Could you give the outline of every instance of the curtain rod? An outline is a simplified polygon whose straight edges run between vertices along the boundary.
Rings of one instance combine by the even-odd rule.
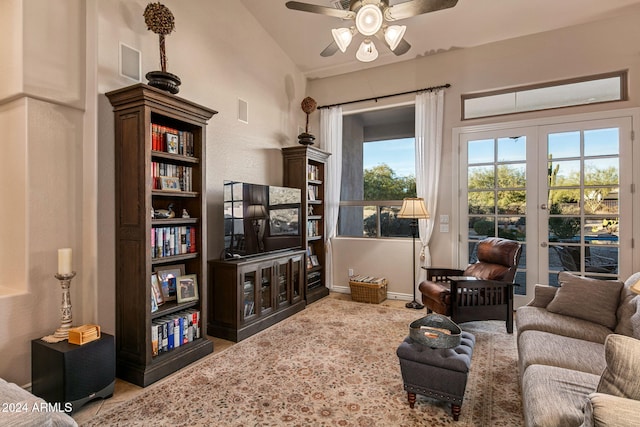
[[[449,83],[443,85],[430,87],[421,89],[408,91],[394,94],[385,95],[374,97],[356,100],[339,103],[317,107],[319,109],[329,108],[339,106],[356,103],[368,101],[377,101],[381,99],[409,94],[414,93],[443,89],[451,87],[451,84],[447,84]]]

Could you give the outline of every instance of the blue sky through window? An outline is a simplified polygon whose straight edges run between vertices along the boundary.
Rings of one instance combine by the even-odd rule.
[[[384,163],[388,165],[395,173],[399,177],[403,177],[411,175],[415,176],[415,138],[398,139],[381,141],[367,142],[363,143],[363,168],[366,170]]]

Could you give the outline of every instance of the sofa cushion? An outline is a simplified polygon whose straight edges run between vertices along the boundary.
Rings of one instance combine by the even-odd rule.
[[[587,404],[585,407],[585,422],[582,427],[621,427],[634,426],[638,424],[638,414],[640,414],[640,401],[628,399],[601,393],[591,393],[588,397]]]
[[[595,391],[599,379],[597,375],[552,366],[540,365],[531,365],[526,370],[522,379],[522,396],[525,425],[529,427],[577,427],[582,424],[584,417],[583,410],[586,400],[586,396]]]
[[[640,364],[640,340],[625,336],[612,334],[607,339],[605,343],[605,350],[606,368],[602,375],[597,388],[598,392],[636,400],[640,400],[640,377],[634,374]]]
[[[567,337],[539,331],[530,330],[522,333],[518,338],[518,364],[521,378],[528,366],[535,365],[549,365],[588,373],[600,376],[606,367],[604,346],[603,344]]]
[[[639,309],[638,301],[640,301],[640,297],[636,294],[630,291],[630,287],[640,279],[640,271],[631,276],[626,280],[622,289],[621,288],[620,302],[616,314],[618,323],[615,329],[615,333],[633,337],[640,339],[640,335],[634,335],[634,331],[631,322],[631,318]]]
[[[604,344],[607,336],[612,332],[610,329],[598,324],[581,319],[565,316],[547,311],[548,309],[530,306],[523,306],[518,309],[515,317],[518,336],[528,330],[536,330],[555,334],[594,342]]]
[[[612,329],[616,328],[617,320],[616,313],[619,305],[621,289],[624,285],[619,281],[600,280],[578,276],[565,272],[560,272],[559,279],[561,285],[553,299],[547,306],[547,310],[551,312],[582,319],[597,323]]]

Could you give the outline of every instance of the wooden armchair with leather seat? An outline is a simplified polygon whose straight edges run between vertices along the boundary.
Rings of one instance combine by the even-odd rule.
[[[513,286],[522,248],[521,243],[511,240],[493,237],[485,239],[477,243],[477,262],[469,265],[466,269],[427,268],[427,280],[420,283],[419,288],[428,313],[433,312],[448,316],[456,323],[481,320],[505,320],[508,334],[513,332]]]

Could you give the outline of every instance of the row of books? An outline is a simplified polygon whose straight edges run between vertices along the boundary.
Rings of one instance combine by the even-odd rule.
[[[188,131],[182,131],[169,127],[153,123],[151,124],[152,140],[152,150],[193,157],[194,155],[194,142],[193,133]]]
[[[310,164],[307,166],[308,174],[308,179],[311,180],[320,180],[322,179],[319,166]]]
[[[320,188],[316,185],[309,185],[308,188],[308,200],[312,201],[319,200]]]
[[[307,235],[308,237],[312,237],[319,236],[320,234],[319,225],[320,221],[316,220],[309,220],[307,223]]]
[[[152,351],[152,355],[156,356],[193,341],[201,337],[200,312],[196,309],[191,309],[182,311],[156,319],[152,323],[151,329]]]
[[[192,180],[192,167],[180,165],[169,164],[158,162],[152,162],[151,167],[151,172],[153,189],[188,191],[193,191]],[[175,180],[168,180],[165,178],[175,178]]]
[[[197,252],[196,237],[196,226],[175,226],[173,227],[153,227],[151,230],[151,254],[152,258],[159,258]]]

